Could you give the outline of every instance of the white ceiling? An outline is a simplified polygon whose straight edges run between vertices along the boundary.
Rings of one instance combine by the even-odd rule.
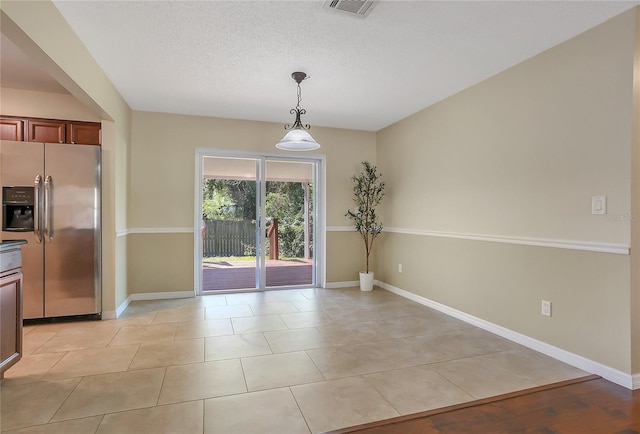
[[[510,67],[637,5],[640,1],[380,1],[365,19],[326,10],[322,1],[73,1],[56,0],[55,4],[120,92],[132,109],[288,123],[294,120],[288,111],[296,105],[296,87],[289,74],[300,69],[311,77],[302,83],[302,107],[308,110],[302,121],[311,125],[376,131]],[[3,76],[10,74],[2,51]]]

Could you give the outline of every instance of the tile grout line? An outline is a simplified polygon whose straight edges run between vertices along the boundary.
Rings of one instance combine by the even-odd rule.
[[[434,369],[429,365],[422,365],[420,366],[424,366],[433,372],[453,386],[466,394],[470,397],[471,397],[471,400],[478,399],[475,397],[469,392],[439,372]]]
[[[240,364],[242,370],[244,383],[245,385],[246,392],[242,392],[245,393],[249,393],[248,385],[246,377],[246,375],[243,363],[242,362],[243,357],[239,357],[238,360]]]
[[[62,357],[56,361],[52,367],[40,377],[41,382],[42,381],[48,381],[43,379],[46,377],[47,373],[48,374],[55,368],[70,351],[66,351]]]
[[[104,348],[105,348],[109,347],[112,342],[113,342],[115,338],[119,333],[122,328],[123,327],[118,327],[117,331],[114,334],[107,344],[106,344]]]
[[[93,434],[96,434],[98,431],[100,427],[100,426],[104,420],[105,414],[104,414],[102,415],[101,416],[100,421],[99,421]]]
[[[304,352],[309,359],[320,373],[324,379],[324,381],[329,381],[322,370],[321,370],[313,359],[309,354],[308,351],[310,350],[304,350]]]
[[[377,388],[375,384],[373,384],[364,377],[364,375],[368,375],[370,374],[366,374],[362,375],[359,375],[356,377],[362,379],[365,383],[372,387],[398,414],[398,416],[402,416],[403,415],[396,406],[394,406],[392,402]]]
[[[162,380],[158,394],[158,396],[156,400],[156,404],[152,407],[149,408],[159,407],[159,399],[162,393],[162,388],[163,390],[165,380],[166,378],[168,367],[165,366]]]
[[[60,410],[68,400],[69,398],[77,388],[86,376],[82,376],[78,381],[73,388],[58,407],[57,408],[56,410],[52,415],[47,422],[47,424],[51,423],[52,419],[57,415]],[[67,379],[65,380],[56,380],[59,381],[64,381],[69,380]]]
[[[205,403],[206,398],[204,398],[200,400],[202,403],[202,424],[203,430],[202,434],[204,434],[205,428],[206,430],[206,401]]]
[[[265,332],[261,332],[261,333],[267,344],[271,353],[271,355],[278,354],[280,353],[274,353],[273,348],[272,349],[271,344],[268,339],[266,335],[265,336]]]
[[[308,430],[309,430],[309,433],[312,433],[311,426],[310,428],[309,423],[306,418],[294,393],[293,392],[292,387],[294,386],[288,386],[289,393],[290,393],[296,403],[297,406],[300,413],[304,420]]]
[[[54,333],[53,331],[53,336],[49,337],[48,339],[43,342],[36,348],[30,353],[30,355],[45,354],[43,353],[38,353],[39,350],[48,342],[55,337],[58,333],[56,330]]]

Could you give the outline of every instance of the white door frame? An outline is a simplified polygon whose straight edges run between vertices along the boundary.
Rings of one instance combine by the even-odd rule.
[[[252,158],[259,160],[260,166],[258,184],[261,188],[255,190],[261,207],[264,203],[264,195],[265,189],[261,182],[262,175],[267,160],[299,162],[309,162],[314,163],[316,179],[316,212],[317,220],[314,225],[316,231],[313,238],[315,250],[314,264],[315,282],[315,287],[325,287],[326,278],[326,156],[322,154],[307,154],[299,157],[293,156],[288,153],[244,151],[238,150],[227,150],[212,148],[197,148],[195,154],[194,209],[194,288],[196,294],[202,295],[202,253],[203,249],[201,232],[202,218],[202,203],[203,157]],[[266,273],[261,273],[261,280],[258,290],[266,290]],[[264,255],[260,256],[260,265],[263,269]],[[265,235],[261,233],[261,246]],[[258,249],[262,254],[262,248]]]

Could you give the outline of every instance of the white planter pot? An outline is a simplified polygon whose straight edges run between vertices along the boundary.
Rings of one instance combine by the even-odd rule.
[[[359,273],[360,277],[360,290],[363,291],[372,291],[373,287],[374,276],[374,272],[361,272]]]

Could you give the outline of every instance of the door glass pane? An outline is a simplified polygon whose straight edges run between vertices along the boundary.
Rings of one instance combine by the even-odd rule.
[[[202,203],[202,292],[236,289],[256,289],[258,278],[257,236],[256,217],[257,159],[212,157],[205,156],[202,163],[203,174]]]
[[[265,207],[267,223],[266,232],[266,271],[266,287],[276,287],[314,284],[314,247],[313,243],[314,197],[314,164],[309,162],[276,161],[266,160],[266,188]]]

